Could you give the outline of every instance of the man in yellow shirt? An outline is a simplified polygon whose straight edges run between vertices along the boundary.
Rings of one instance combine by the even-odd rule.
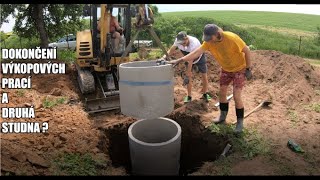
[[[174,64],[185,61],[191,62],[197,57],[198,57],[206,51],[209,51],[214,57],[221,67],[220,84],[220,93],[219,97],[220,107],[220,116],[213,122],[218,123],[225,123],[227,115],[229,109],[229,105],[227,99],[227,89],[229,84],[233,81],[233,94],[235,102],[236,109],[237,123],[235,130],[236,134],[242,132],[243,127],[244,111],[244,106],[242,101],[241,94],[243,87],[245,83],[245,79],[250,80],[252,76],[251,72],[251,68],[250,51],[244,41],[237,35],[231,32],[221,30],[221,28],[214,24],[207,24],[204,28],[203,34],[203,38],[204,42],[201,46],[189,54],[177,60],[171,61],[168,62]]]

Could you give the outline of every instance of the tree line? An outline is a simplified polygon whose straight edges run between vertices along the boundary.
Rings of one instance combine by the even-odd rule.
[[[49,39],[56,39],[67,34],[70,34],[70,32],[76,32],[80,30],[85,28],[87,25],[83,19],[83,10],[84,4],[2,4],[0,10],[0,16],[1,14],[0,22],[0,26],[4,23],[8,22],[8,18],[11,14],[15,20],[15,24],[13,29],[14,33],[20,37],[27,38],[32,38],[36,36],[40,39],[40,43],[41,47],[48,47]],[[155,5],[150,5],[155,14],[158,15],[158,9]],[[2,41],[2,38],[6,39],[2,32],[1,37]]]

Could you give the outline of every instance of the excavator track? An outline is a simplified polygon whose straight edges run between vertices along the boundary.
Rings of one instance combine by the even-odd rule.
[[[83,96],[85,109],[89,114],[94,113],[120,109],[120,101],[119,92],[117,91],[113,91],[105,92],[102,84],[98,76],[93,75],[89,70],[77,68],[78,74],[77,78],[80,90]]]
[[[77,68],[78,72],[78,76],[77,78],[81,93],[84,94],[93,93],[95,90],[95,84],[94,77],[90,71],[88,70],[83,70],[79,68]]]

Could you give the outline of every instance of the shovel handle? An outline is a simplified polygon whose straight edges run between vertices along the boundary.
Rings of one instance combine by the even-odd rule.
[[[227,101],[229,101],[233,96],[233,94],[232,94],[227,97]],[[219,102],[215,104],[215,107],[218,107],[220,104],[220,102]]]
[[[245,115],[244,118],[248,117],[248,116],[257,110],[261,107],[263,106],[264,102],[261,103],[256,107]]]
[[[261,103],[256,107],[246,114],[245,113],[244,118],[248,117],[250,115],[254,112],[256,111],[263,106],[264,102]],[[236,121],[235,121],[233,122],[232,123],[232,124],[236,124]]]
[[[231,146],[230,144],[227,144],[223,151],[221,155],[224,156],[225,156],[228,151],[230,150]]]

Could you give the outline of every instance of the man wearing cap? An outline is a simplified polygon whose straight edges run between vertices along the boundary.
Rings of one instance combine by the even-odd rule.
[[[208,88],[207,69],[205,54],[201,53],[190,61],[186,62],[187,70],[187,74],[186,72],[187,77],[184,81],[184,84],[187,84],[187,91],[188,95],[184,98],[184,102],[187,103],[191,101],[192,99],[191,93],[192,85],[192,69],[195,64],[202,75],[202,81],[203,87],[201,91],[203,95],[202,98],[206,100],[208,102],[211,98],[209,94],[207,92]],[[168,51],[168,55],[172,54],[177,47],[180,51],[181,51],[183,55],[186,55],[200,47],[201,45],[200,41],[196,38],[187,34],[187,33],[182,31],[177,34],[175,41],[171,48]],[[163,58],[167,58],[165,54]]]
[[[243,126],[244,110],[244,106],[242,101],[241,94],[243,87],[245,83],[245,79],[250,80],[252,76],[251,72],[251,68],[250,51],[243,40],[237,35],[231,32],[221,30],[221,28],[214,24],[207,24],[204,29],[203,34],[203,38],[204,42],[201,46],[191,53],[177,60],[168,62],[174,64],[184,61],[188,62],[202,54],[206,51],[208,51],[215,57],[216,61],[220,64],[221,68],[220,83],[220,93],[219,97],[220,107],[220,116],[213,121],[216,123],[225,123],[229,107],[227,99],[227,89],[229,84],[233,81],[233,94],[235,102],[236,110],[237,122],[235,130],[236,134],[242,132]]]

